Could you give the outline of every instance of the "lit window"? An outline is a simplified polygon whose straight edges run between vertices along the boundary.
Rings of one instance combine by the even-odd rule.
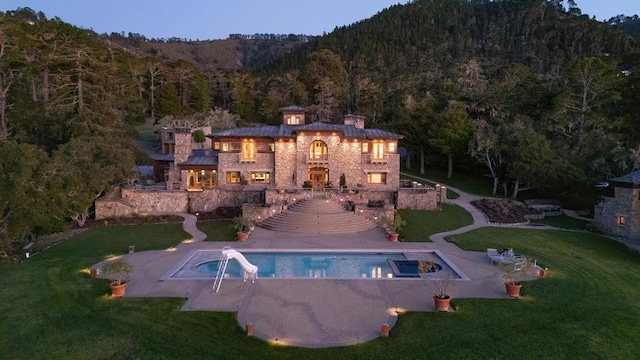
[[[291,116],[287,118],[287,124],[293,125],[297,125],[300,124],[300,118],[299,118],[296,116]]]
[[[269,150],[272,152],[276,151],[275,150],[275,143],[270,143],[269,146]]]
[[[222,151],[225,152],[229,151],[229,144],[228,142],[224,142],[220,145],[222,145]]]
[[[226,172],[226,182],[229,183],[241,183],[241,176],[239,171],[228,171],[230,172]]]
[[[251,183],[256,184],[263,184],[270,183],[270,173],[266,172],[252,172],[251,175]]]
[[[323,141],[317,140],[311,143],[309,155],[309,159],[314,160],[324,160],[324,161],[328,160],[328,150],[327,146]]]
[[[395,153],[396,151],[396,143],[394,142],[390,142],[388,147],[389,153]]]
[[[220,143],[219,141],[215,141],[214,144],[214,150],[220,150]]]
[[[363,142],[362,145],[362,153],[368,153],[369,151],[369,146],[368,148],[369,143],[365,142]]]
[[[375,142],[371,145],[373,145],[372,152],[372,159],[375,160],[383,160],[384,158],[384,142]]]
[[[243,139],[242,142],[242,146],[241,161],[255,161],[255,157],[256,153],[255,148],[255,144],[254,140],[247,139]]]
[[[623,216],[618,216],[617,219],[617,225],[620,226],[625,226],[626,222],[626,218]]]
[[[386,184],[386,173],[367,173],[367,183],[370,184]]]

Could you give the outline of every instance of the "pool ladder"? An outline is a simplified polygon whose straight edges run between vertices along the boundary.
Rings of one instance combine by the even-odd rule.
[[[227,265],[229,260],[224,251],[225,249],[229,249],[232,247],[225,247],[222,253],[218,263],[218,267],[216,275],[212,289],[216,292],[218,292],[219,288],[224,277]]]

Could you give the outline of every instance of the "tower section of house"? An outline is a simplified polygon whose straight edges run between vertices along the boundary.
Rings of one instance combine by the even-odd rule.
[[[609,181],[609,186],[613,188],[613,197],[607,196],[603,197],[602,201],[594,207],[594,218],[599,230],[605,233],[626,238],[635,241],[640,241],[640,169],[629,174],[620,177],[614,178]]]

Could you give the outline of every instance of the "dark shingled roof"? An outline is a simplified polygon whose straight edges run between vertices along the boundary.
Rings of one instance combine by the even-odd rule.
[[[187,161],[183,162],[178,165],[209,165],[209,166],[218,164],[218,157],[216,156],[206,156],[192,155],[188,157]]]
[[[153,160],[160,161],[167,161],[171,162],[174,161],[174,154],[170,154],[152,153],[148,153],[148,154]]]
[[[289,125],[249,127],[230,129],[217,132],[209,135],[215,137],[295,137],[295,133],[307,131],[323,131],[340,132],[344,138],[375,139],[402,139],[401,135],[384,130],[378,129],[359,129],[352,125],[336,124],[321,122],[314,122],[309,124],[299,125]]]
[[[292,105],[290,106],[285,107],[278,109],[281,111],[306,111],[306,108],[305,108],[301,106],[296,105]]]
[[[637,170],[625,175],[623,175],[623,176],[610,179],[609,181],[614,183],[623,184],[635,185],[640,184],[640,170]]]

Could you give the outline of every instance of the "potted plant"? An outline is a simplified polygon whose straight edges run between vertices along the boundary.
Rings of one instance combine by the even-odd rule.
[[[126,287],[127,283],[126,280],[130,274],[134,271],[134,267],[122,258],[117,258],[119,259],[107,260],[102,266],[102,273],[108,277],[111,281],[111,289],[113,297],[121,297],[125,295]]]
[[[521,280],[522,276],[526,273],[529,263],[526,259],[522,259],[515,262],[503,263],[499,264],[502,272],[507,294],[510,297],[519,298],[522,285]]]
[[[443,275],[438,274],[436,277],[427,277],[428,284],[433,292],[433,297],[435,305],[436,311],[443,312],[447,312],[450,307],[451,297],[448,290],[455,284],[451,273],[447,273]],[[426,275],[433,266],[433,263],[426,261],[420,261],[418,267],[419,272]]]
[[[233,218],[232,221],[232,228],[236,229],[237,235],[237,241],[245,241],[247,238],[251,228],[253,225],[252,221],[240,215]]]
[[[397,242],[399,237],[399,232],[406,224],[406,222],[397,211],[395,211],[393,217],[384,217],[382,221],[384,227],[388,230],[389,240],[393,242]]]

